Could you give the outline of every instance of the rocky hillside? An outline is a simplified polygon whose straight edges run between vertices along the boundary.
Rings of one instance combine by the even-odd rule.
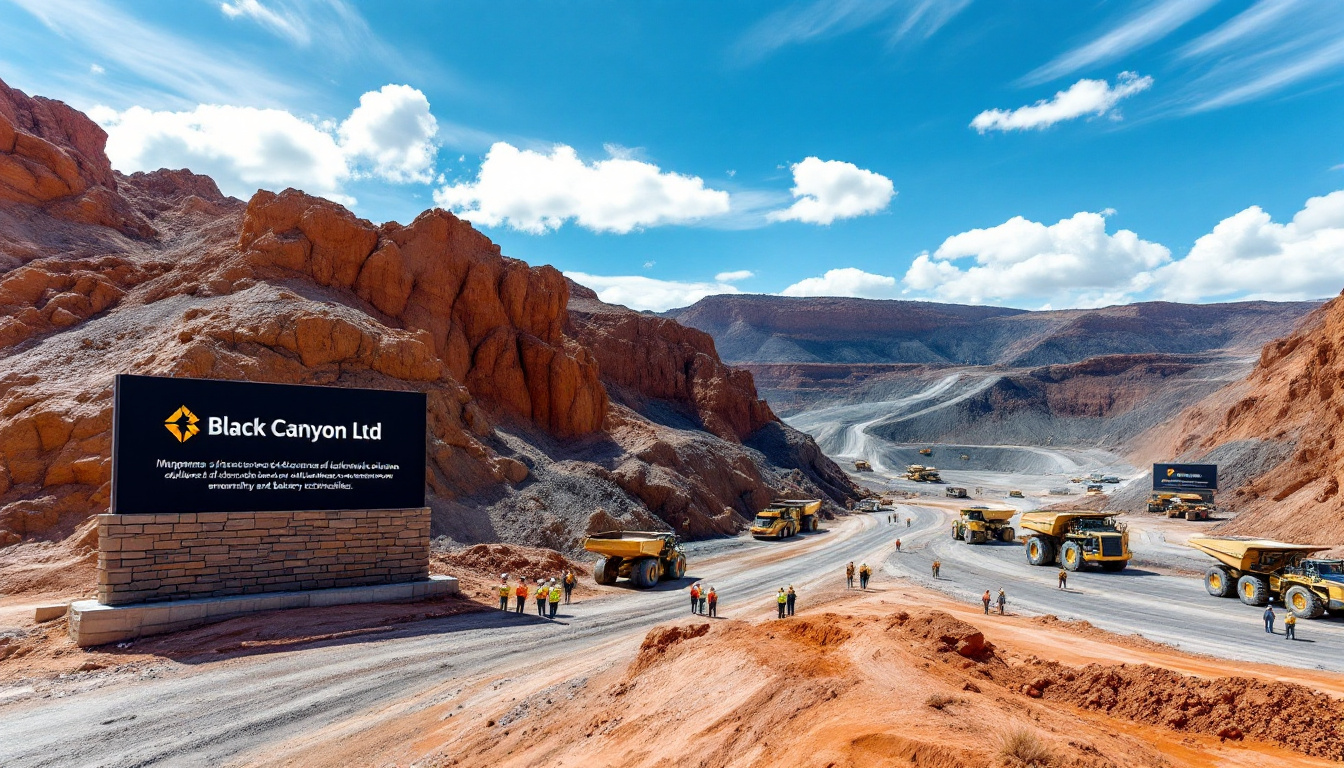
[[[1196,305],[1153,302],[1093,309],[1042,311],[920,302],[821,297],[814,298],[720,295],[703,299],[692,306],[666,313],[680,322],[712,334],[725,361],[734,363],[937,364],[1031,367],[1075,363],[1094,356],[1145,353],[1194,354],[1226,349],[1254,350],[1267,341],[1288,333],[1302,316],[1317,306],[1319,302],[1248,302]]]
[[[570,550],[584,531],[612,526],[671,526],[690,537],[733,532],[775,493],[814,493],[841,504],[855,492],[843,474],[804,436],[783,425],[757,396],[751,375],[722,365],[707,334],[602,304],[582,289],[571,306],[570,286],[557,270],[511,259],[472,226],[441,210],[426,211],[408,225],[363,221],[336,203],[292,190],[258,193],[247,203],[223,196],[210,179],[180,170],[125,176],[112,170],[103,151],[106,135],[89,118],[59,102],[25,95],[0,83],[0,431],[0,543],[10,561],[25,549],[64,539],[67,547],[91,545],[88,517],[108,509],[112,375],[125,373],[418,390],[429,395],[428,479],[435,534],[460,542],[505,540]]]
[[[776,411],[817,438],[831,455],[856,455],[866,443],[859,433],[895,443],[1003,444],[1127,448],[1135,437],[1248,373],[1263,343],[1287,333],[1319,302],[1252,302],[1206,305],[1147,303],[1090,310],[1035,311],[916,302],[831,298],[804,299],[758,296],[716,296],[667,314],[712,334],[726,359],[747,366]]]
[[[1344,417],[1344,301],[1336,298],[1316,311],[1297,331],[1265,346],[1254,369],[1246,379],[1220,391],[1149,434],[1156,451],[1190,460],[1208,460],[1220,465],[1220,503],[1240,514],[1220,529],[1227,533],[1268,536],[1294,541],[1344,546],[1344,499],[1340,495],[1340,482],[1344,475],[1344,440],[1338,440]]]

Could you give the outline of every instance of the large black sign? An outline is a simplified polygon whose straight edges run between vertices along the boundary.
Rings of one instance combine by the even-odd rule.
[[[1153,487],[1154,491],[1192,492],[1204,490],[1217,490],[1217,466],[1201,464],[1153,464]]]
[[[113,433],[112,510],[113,514],[417,508],[424,505],[426,398],[423,393],[120,375],[116,376]]]

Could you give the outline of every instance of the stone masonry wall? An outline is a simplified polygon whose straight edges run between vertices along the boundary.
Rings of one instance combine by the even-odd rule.
[[[98,602],[109,605],[206,597],[407,582],[428,579],[430,512],[428,508],[388,510],[99,515]]]

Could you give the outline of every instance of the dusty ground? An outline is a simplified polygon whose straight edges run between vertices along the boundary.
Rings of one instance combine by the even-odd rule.
[[[170,635],[91,649],[79,649],[69,638],[64,619],[37,624],[33,619],[33,607],[50,602],[66,602],[79,596],[65,582],[45,580],[34,601],[32,593],[0,599],[0,685],[12,686],[0,692],[43,693],[52,682],[74,677],[93,686],[143,674],[165,660],[194,664],[313,645],[322,642],[373,638],[409,623],[437,619],[466,612],[494,608],[499,574],[509,572],[512,585],[520,574],[528,577],[530,583],[573,569],[580,578],[575,597],[591,597],[598,589],[588,580],[589,568],[552,550],[505,544],[490,544],[431,554],[431,572],[458,576],[462,599],[440,599],[411,604],[352,605],[274,612],[234,619]],[[71,580],[82,578],[80,570],[71,569]],[[66,556],[63,549],[53,544],[53,551]]]
[[[787,620],[684,620],[651,629],[639,646],[618,654],[589,654],[568,664],[490,680],[386,724],[372,742],[352,737],[307,743],[302,759],[277,759],[276,764],[368,764],[435,766],[944,766],[1190,766],[1327,765],[1344,757],[1344,735],[1336,725],[1344,714],[1340,676],[1290,672],[1297,684],[1266,680],[1264,667],[1207,662],[1154,644],[1048,619],[976,615],[974,610],[927,591],[891,585],[864,594],[833,591],[814,612]],[[1040,746],[1046,757],[1035,763],[1012,760],[1003,746],[1012,737]]]
[[[1344,675],[1198,656],[1138,637],[1113,635],[1086,623],[1032,615],[984,616],[978,606],[879,567],[872,591],[846,591],[838,574],[848,559],[882,563],[892,548],[889,528],[874,516],[857,516],[788,543],[729,539],[692,545],[692,575],[682,584],[648,591],[590,586],[552,622],[487,609],[499,570],[547,576],[561,562],[544,550],[465,551],[435,558],[487,594],[482,598],[398,606],[365,606],[263,615],[115,648],[81,651],[62,641],[54,623],[45,654],[0,661],[0,764],[27,765],[674,766],[889,766],[1202,766],[1325,765],[1341,757]],[[721,620],[690,617],[682,591],[693,579],[707,579],[725,595]],[[768,599],[776,584],[795,583],[802,595],[798,617],[777,623]],[[1037,746],[1049,759],[1015,763],[999,754],[1011,736],[1022,754]],[[79,727],[91,738],[72,742],[56,735]],[[944,523],[920,512],[915,530]],[[39,662],[38,674],[18,675],[19,665]]]

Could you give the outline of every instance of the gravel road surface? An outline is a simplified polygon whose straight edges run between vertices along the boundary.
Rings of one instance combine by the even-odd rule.
[[[1069,574],[1067,590],[1057,589],[1057,567],[1035,567],[1027,563],[1021,543],[972,545],[952,539],[950,531],[955,512],[945,507],[902,503],[897,513],[914,521],[908,530],[903,524],[889,527],[902,539],[902,552],[890,555],[884,564],[885,571],[973,602],[986,590],[1005,589],[1010,612],[1055,615],[1062,619],[1086,620],[1101,628],[1122,633],[1133,633],[1192,652],[1261,663],[1344,672],[1344,620],[1329,618],[1298,622],[1299,642],[1286,641],[1282,633],[1282,608],[1276,608],[1279,618],[1274,635],[1264,633],[1260,608],[1248,606],[1233,598],[1218,599],[1207,594],[1201,577],[1161,574],[1149,564],[1178,564],[1201,570],[1213,561],[1186,555],[1159,536],[1131,535],[1135,561],[1122,573],[1110,573],[1089,569]],[[942,563],[940,580],[931,579],[931,562],[936,558]]]
[[[12,768],[35,766],[214,766],[249,763],[268,757],[268,748],[324,730],[338,733],[346,723],[366,724],[405,713],[408,706],[426,706],[475,681],[546,664],[562,664],[567,654],[600,652],[605,643],[633,652],[650,626],[690,615],[685,589],[696,579],[718,588],[722,617],[767,616],[774,612],[774,592],[790,583],[800,592],[798,611],[806,613],[810,588],[827,579],[842,582],[844,565],[851,560],[880,564],[893,539],[874,516],[858,516],[827,524],[827,530],[779,542],[759,542],[748,538],[692,543],[689,578],[646,592],[617,588],[613,594],[562,607],[556,621],[489,611],[414,623],[373,639],[320,644],[300,649],[194,665],[173,663],[155,676],[48,699],[0,704],[0,765]]]

